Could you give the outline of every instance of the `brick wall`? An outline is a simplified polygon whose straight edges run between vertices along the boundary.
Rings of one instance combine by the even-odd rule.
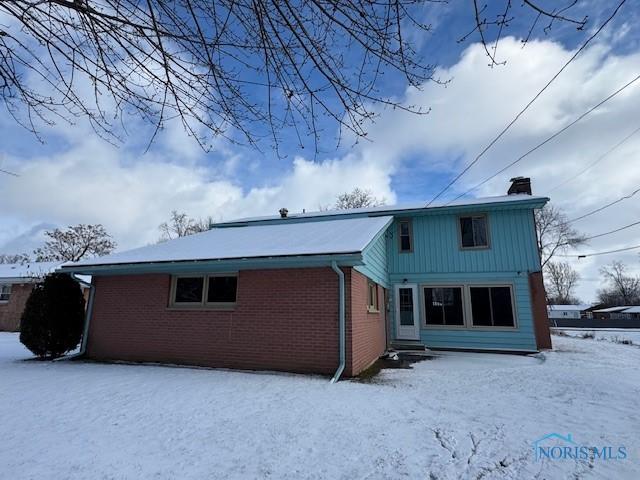
[[[350,274],[347,280],[347,362],[346,371],[348,376],[356,375],[369,366],[383,354],[386,348],[385,328],[386,312],[384,301],[384,289],[378,285],[378,299],[379,311],[375,313],[367,311],[368,279],[356,270],[350,269]]]
[[[533,319],[537,348],[540,349],[551,349],[552,347],[544,286],[542,272],[534,272],[529,274],[529,281],[531,297]]]
[[[162,362],[245,369],[263,369],[332,374],[338,366],[338,276],[329,268],[247,271],[240,271],[238,279],[237,305],[233,311],[207,310],[175,310],[167,308],[170,288],[170,275],[140,275],[109,277],[94,277],[96,292],[88,342],[88,355],[94,359]],[[354,323],[362,330],[361,320]],[[363,348],[357,343],[358,352]]]
[[[11,288],[11,293],[9,302],[5,303],[0,303],[0,331],[19,331],[20,319],[28,297],[33,287],[33,284],[14,284]]]

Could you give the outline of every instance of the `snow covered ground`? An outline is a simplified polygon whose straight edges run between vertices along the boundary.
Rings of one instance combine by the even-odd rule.
[[[585,335],[593,335],[596,340],[603,340],[620,343],[621,342],[629,341],[636,345],[640,346],[640,329],[598,329],[576,328],[563,327],[554,329],[552,330],[561,332],[572,337],[581,337]]]
[[[0,342],[0,477],[10,479],[105,479],[300,478],[335,479],[422,478],[427,479],[640,478],[640,368],[640,348],[611,342],[554,336],[555,350],[536,357],[448,352],[434,360],[417,363],[412,370],[384,370],[369,383],[346,381],[331,386],[324,377],[148,366],[112,365],[76,362],[32,362],[14,334],[1,333]],[[625,445],[629,455],[624,460],[535,460],[531,443],[551,432],[573,435],[574,441],[592,446]]]

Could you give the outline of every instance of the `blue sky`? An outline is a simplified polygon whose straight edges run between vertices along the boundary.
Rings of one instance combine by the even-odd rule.
[[[432,32],[418,37],[425,58],[438,65],[437,74],[452,81],[446,87],[428,83],[420,91],[409,89],[396,74],[384,78],[388,93],[432,109],[429,115],[419,116],[378,108],[379,116],[369,129],[369,140],[356,143],[348,137],[336,148],[336,126],[325,123],[321,156],[315,158],[311,149],[299,149],[296,142],[285,142],[286,158],[279,158],[264,145],[263,152],[218,141],[212,153],[203,153],[177,123],[167,125],[148,152],[144,152],[152,129],[134,118],[125,119],[131,133],[118,148],[98,138],[81,118],[74,126],[61,124],[42,130],[43,144],[15,123],[4,111],[0,113],[0,167],[20,172],[20,178],[0,176],[0,251],[29,251],[41,241],[43,228],[80,223],[104,223],[122,249],[151,243],[159,237],[157,227],[175,208],[193,216],[223,219],[256,214],[273,214],[284,205],[292,211],[330,205],[338,194],[359,185],[392,204],[429,200],[482,149],[558,69],[614,7],[613,2],[580,2],[572,13],[578,17],[587,11],[591,17],[585,32],[557,23],[547,35],[539,28],[524,49],[520,41],[530,27],[531,15],[519,16],[503,34],[496,56],[507,64],[491,68],[474,34],[461,44],[456,41],[474,26],[468,2],[453,1],[448,4],[427,4],[422,15],[434,26]],[[637,75],[640,62],[638,2],[630,1],[591,47],[580,56],[501,141],[444,196],[449,199],[493,173]],[[503,194],[512,175],[531,175],[534,193],[545,194],[555,185],[571,177],[640,124],[637,107],[640,101],[640,86],[634,86],[544,148],[475,192],[476,196]],[[634,137],[579,179],[554,192],[551,200],[573,217],[636,189],[640,181],[640,140]],[[640,220],[640,201],[634,199],[576,224],[585,234],[596,234]],[[598,283],[598,267],[614,259],[624,260],[637,271],[640,264],[637,252],[572,262],[583,276],[578,294],[586,301],[592,300]],[[598,251],[639,244],[637,227],[595,241],[581,250]]]

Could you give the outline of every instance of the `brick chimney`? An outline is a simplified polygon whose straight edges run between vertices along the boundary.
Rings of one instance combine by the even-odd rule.
[[[532,195],[531,184],[530,178],[520,176],[518,177],[511,178],[511,185],[508,190],[508,195],[517,194],[525,194]]]

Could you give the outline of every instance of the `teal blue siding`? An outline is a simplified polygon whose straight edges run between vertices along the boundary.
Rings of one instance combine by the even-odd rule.
[[[364,265],[353,267],[358,271],[385,288],[389,287],[387,244],[388,230],[386,229],[379,234],[372,241],[363,251],[362,256]]]
[[[390,273],[409,273],[482,272],[539,271],[540,267],[537,251],[532,209],[514,209],[510,210],[486,211],[490,235],[490,247],[486,249],[476,249],[464,250],[460,248],[458,215],[424,215],[411,217],[413,224],[413,252],[401,253],[398,248],[397,221],[393,225],[388,236],[389,268]]]
[[[537,250],[533,211],[530,207],[509,209],[483,210],[488,219],[490,244],[488,249],[464,250],[460,248],[459,231],[459,214],[450,214],[435,213],[410,216],[404,215],[399,218],[412,218],[413,252],[403,253],[399,251],[396,219],[390,227],[387,242],[389,280],[391,286],[405,282],[419,285],[432,284],[455,284],[459,285],[484,284],[507,284],[513,287],[517,325],[515,329],[445,328],[428,328],[423,325],[424,315],[420,287],[418,291],[418,305],[420,326],[420,339],[427,347],[536,351],[528,273],[540,270],[540,263]],[[391,303],[390,312],[394,333],[396,328],[395,317],[394,295],[390,295]]]

